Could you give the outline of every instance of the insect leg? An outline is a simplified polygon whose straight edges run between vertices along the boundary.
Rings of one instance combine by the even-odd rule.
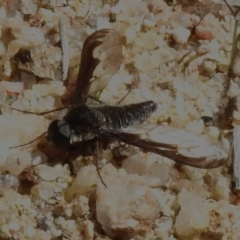
[[[99,157],[99,150],[98,139],[96,143],[97,149],[96,148],[97,152],[96,165],[97,172],[101,181],[103,185],[107,188],[107,186],[104,182],[99,171],[99,167],[98,163]]]
[[[16,146],[10,147],[10,149],[21,147],[29,145],[34,142],[41,138],[42,137],[46,134],[48,133],[46,132],[43,133],[34,139],[27,143]]]

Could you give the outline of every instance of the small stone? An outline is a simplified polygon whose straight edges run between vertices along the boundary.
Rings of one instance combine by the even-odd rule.
[[[236,76],[240,77],[240,57],[236,57],[233,68],[233,71]]]
[[[157,218],[161,208],[159,202],[156,197],[151,188],[147,186],[141,178],[141,177],[135,174],[131,174],[123,176],[116,175],[115,168],[110,164],[106,164],[101,170],[102,177],[107,186],[107,188],[100,182],[98,182],[96,195],[97,195],[96,205],[97,213],[97,219],[109,237],[124,236],[125,239],[130,238],[139,233],[145,235],[151,230],[155,220]]]
[[[36,230],[31,226],[29,226],[25,228],[24,231],[26,236],[29,237],[34,237]]]
[[[184,44],[188,42],[189,36],[190,38],[191,33],[187,28],[180,26],[179,26],[173,30],[172,34],[173,38],[176,42],[180,44]]]
[[[80,195],[87,196],[92,193],[92,192],[96,186],[98,177],[97,174],[96,167],[93,165],[89,165],[80,169],[77,174],[76,178],[75,178],[73,183],[69,190],[69,193],[70,197],[74,197]]]
[[[206,15],[199,24],[200,25],[197,25],[195,33],[197,37],[208,40],[213,39],[218,36],[219,33],[221,29],[221,26],[219,20],[211,13],[210,13]]]
[[[37,2],[36,0],[21,0],[19,5],[20,11],[24,14],[35,14],[37,10],[38,7]]]
[[[17,221],[13,221],[9,223],[9,230],[12,231],[17,232],[20,228],[20,226],[18,222]]]
[[[35,171],[43,180],[48,181],[53,181],[57,179],[59,176],[60,178],[60,174],[55,168],[45,165],[40,165],[35,167]]]
[[[43,78],[56,79],[54,78],[58,75],[58,71],[60,71],[61,67],[61,49],[57,47],[55,47],[49,44],[41,44],[37,45],[30,45],[20,48],[20,49],[14,56],[14,60],[17,64],[19,68],[28,72],[32,73],[37,76]]]
[[[151,28],[155,26],[156,25],[156,21],[155,21],[148,19],[144,19],[143,22],[143,26],[149,28]]]
[[[38,185],[35,185],[35,186],[31,188],[31,193],[32,195],[38,197],[36,198],[40,198],[46,201],[53,197],[54,195],[54,189],[55,185],[50,182],[41,181]]]
[[[204,122],[201,120],[195,120],[191,122],[189,122],[186,126],[186,130],[194,134],[199,135],[203,132],[204,128]]]

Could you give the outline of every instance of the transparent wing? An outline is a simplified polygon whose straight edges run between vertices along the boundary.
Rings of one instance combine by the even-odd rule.
[[[85,100],[88,95],[96,91],[103,89],[108,83],[112,76],[119,68],[121,63],[122,54],[122,50],[119,33],[112,29],[102,29],[91,34],[84,42],[81,54],[81,60],[80,67],[77,79],[77,85],[72,101],[72,106],[78,105],[80,102]]]
[[[136,146],[149,152],[156,153],[169,158],[179,163],[187,165],[198,168],[213,168],[221,166],[225,164],[228,158],[228,154],[219,147],[210,142],[204,138],[191,133],[185,130],[173,128],[166,126],[161,126],[149,124],[142,124],[120,130],[122,131],[110,132],[106,131],[102,134],[109,138],[114,138],[131,145]]]

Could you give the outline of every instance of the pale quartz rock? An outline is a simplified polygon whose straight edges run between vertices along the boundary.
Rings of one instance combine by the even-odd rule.
[[[57,179],[57,178],[61,176],[61,172],[54,168],[46,165],[38,165],[40,166],[36,166],[34,169],[37,175],[43,179],[43,180],[48,181],[53,181]]]
[[[90,10],[90,5],[88,5],[80,3],[77,7],[76,14],[77,17],[86,17]]]
[[[0,174],[0,189],[9,188],[13,188],[17,189],[20,184],[18,178],[16,176],[9,174]]]
[[[212,196],[213,198],[218,200],[225,199],[229,201],[231,200],[231,192],[230,187],[231,181],[228,175],[228,177],[227,177],[222,174],[221,173],[212,171],[213,172],[209,172],[210,179],[208,184],[210,189],[209,189],[212,194]]]
[[[2,238],[6,238],[8,239],[14,236],[14,234],[19,230],[17,229],[22,229],[26,227],[27,226],[31,228],[35,228],[36,224],[36,219],[37,213],[29,197],[29,196],[19,194],[15,190],[11,189],[6,189],[2,195],[1,199],[0,200],[0,210],[2,226],[0,236]],[[27,239],[26,233],[24,231],[22,237],[25,239]]]
[[[27,166],[31,165],[31,155],[29,152],[23,151],[17,154],[14,154],[10,152],[8,153],[7,160],[6,158],[4,162],[1,162],[2,166],[0,166],[0,171],[2,172],[6,171],[13,175],[19,175]],[[4,151],[2,147],[1,150],[1,156],[5,157]],[[2,160],[4,160],[3,158]]]
[[[25,30],[27,31],[23,33],[24,35],[24,39],[25,39],[31,44],[37,45],[38,44],[44,44],[46,41],[42,30],[38,28],[34,27],[29,27],[31,28]]]
[[[67,1],[65,0],[45,0],[40,3],[42,4],[47,8],[61,7],[67,5]]]
[[[34,198],[32,199],[37,199],[35,200],[41,199],[45,201],[47,201],[53,197],[55,193],[54,194],[54,189],[56,185],[54,183],[45,181],[41,181],[38,185],[33,186],[31,189],[31,194]]]
[[[211,194],[208,190],[209,188],[207,184],[205,183],[204,183],[203,179],[192,180],[184,179],[180,179],[174,183],[176,184],[171,188],[175,191],[179,192],[184,188],[189,192],[190,192],[193,194],[202,198],[207,198],[211,197]]]
[[[29,93],[29,91],[32,91],[32,94],[34,94],[40,97],[41,96],[45,96],[52,95],[56,94],[61,96],[65,93],[66,89],[64,86],[64,83],[61,81],[54,81],[56,80],[49,82],[45,84],[43,83],[34,84],[32,87],[32,90],[28,90],[23,93],[25,94],[26,92],[26,96],[25,97],[27,98],[27,93]]]
[[[6,7],[1,6],[3,7],[0,7],[0,22],[5,21],[5,20],[7,16],[7,12],[5,8]]]
[[[98,17],[97,20],[97,30],[108,28],[111,28],[111,26],[108,20],[104,18],[100,17]]]
[[[199,22],[200,21],[200,17],[195,14],[190,14],[183,11],[176,11],[171,13],[171,16],[168,22],[167,23],[174,28],[179,27],[177,26],[182,26],[186,28],[192,28],[196,26]]]
[[[174,238],[172,234],[173,222],[172,218],[167,217],[163,216],[155,221],[155,226],[154,233],[158,238],[163,239],[173,240],[177,240],[178,239]]]
[[[175,226],[177,234],[180,236],[188,236],[192,235],[195,231],[203,231],[209,226],[210,220],[210,211],[205,202],[207,201],[203,198],[201,198],[189,192],[185,189],[184,190],[183,188],[178,197],[178,202],[180,206],[180,210],[176,218]]]
[[[141,33],[137,33],[137,34],[134,38],[134,44],[139,48],[150,50],[157,48],[157,47],[162,40],[162,37],[152,32],[145,33],[139,32]]]
[[[172,33],[173,38],[176,42],[180,44],[184,44],[188,42],[189,36],[190,38],[191,33],[187,28],[180,26],[179,26],[173,30]]]
[[[211,13],[210,13],[206,15],[196,28],[196,30],[195,35],[200,38],[209,40],[217,37],[221,29],[221,26],[219,20]]]
[[[45,131],[47,125],[46,124],[44,117],[40,116],[32,115],[26,115],[19,113],[13,116],[8,114],[4,114],[0,116],[0,125],[5,127],[0,128],[0,140],[1,156],[0,167],[1,171],[9,171],[11,174],[16,175],[20,174],[23,169],[31,164],[32,157],[30,151],[26,149],[21,149],[17,148],[9,149],[9,147],[17,146],[22,143],[26,143],[33,139],[34,136],[38,136]]]
[[[220,133],[220,131],[217,127],[213,126],[209,126],[208,129],[208,134],[216,140],[218,140]]]
[[[9,230],[15,232],[19,231],[20,227],[21,226],[17,223],[19,222],[15,220],[15,222],[13,219],[13,221],[9,223]]]
[[[229,105],[229,110],[228,110],[230,114],[229,114],[233,123],[236,124],[240,124],[240,110],[239,106],[240,100],[240,95],[237,95],[237,96],[231,99],[232,103],[230,107]]]
[[[29,74],[29,73],[24,72],[22,73],[21,74],[21,82],[23,82],[25,87],[26,87],[26,89],[32,88],[33,84],[36,84],[37,82],[36,78],[33,74]]]
[[[82,168],[78,171],[77,175],[72,184],[70,188],[68,193],[71,199],[72,198],[73,198],[80,195],[87,196],[91,195],[96,186],[98,177],[97,174],[96,167],[93,165],[89,165]]]
[[[134,174],[143,175],[146,169],[146,161],[141,154],[135,154],[125,159],[122,164],[122,168],[125,169],[128,174]]]
[[[169,13],[171,12],[171,9],[164,0],[152,0],[149,5],[149,8],[151,12],[155,15],[160,14],[158,13],[163,13],[160,15],[164,15],[166,12]]]
[[[125,17],[125,21],[129,21],[132,19],[126,19],[127,15],[128,17],[129,18],[138,17],[143,15],[147,15],[149,11],[148,12],[147,5],[145,4],[139,4],[139,1],[137,0],[128,1],[126,0],[121,0],[123,1],[119,1],[118,6],[121,12],[125,13],[123,14],[121,14]]]
[[[73,211],[74,215],[78,216],[79,217],[89,214],[89,199],[87,197],[83,196],[79,196],[75,201],[74,199],[73,207]]]
[[[151,188],[147,186],[139,176],[134,174],[130,174],[125,176],[119,176],[114,168],[111,164],[107,164],[102,168],[101,173],[107,188],[99,181],[97,187],[97,200],[96,204],[97,214],[97,218],[99,222],[108,236],[113,237],[118,236],[131,237],[138,233],[145,234],[150,231],[160,211],[160,205]]]
[[[0,42],[0,55],[1,57],[5,55],[6,53],[6,48],[3,42],[1,40]]]
[[[164,165],[157,162],[157,163],[152,164],[152,165],[147,167],[146,172],[145,170],[144,175],[146,175],[150,178],[156,178],[160,179],[161,186],[169,186],[179,179],[180,175],[180,173],[173,167],[168,165]]]
[[[163,48],[146,52],[147,51],[145,51],[138,55],[134,58],[135,64],[134,62],[135,67],[145,73],[146,72],[151,71],[157,68],[159,68],[160,65],[166,62],[168,62],[174,59],[175,56],[176,58],[176,52],[174,49],[167,47],[163,47]]]
[[[24,228],[24,232],[27,237],[34,237],[36,233],[36,229],[35,231],[34,227],[30,226],[26,226],[28,227]]]
[[[47,41],[45,41],[44,35],[41,29],[36,27],[30,27],[28,22],[22,21],[24,22],[16,21],[16,18],[14,21],[10,21],[6,23],[6,29],[10,28],[9,29],[9,30],[15,39],[14,40],[20,40],[25,41],[29,44],[37,45],[38,44],[42,44]],[[10,38],[9,40],[13,40],[14,39]]]
[[[188,166],[184,165],[182,166],[187,177],[188,178],[192,180],[199,180],[203,178],[207,173],[207,169],[201,169]]]
[[[71,239],[84,239],[81,232],[78,229],[77,222],[74,220],[66,220],[65,218],[61,217],[57,218],[55,218],[55,221],[58,226],[59,224],[59,228],[63,230],[61,231],[69,236],[71,236]]]
[[[24,83],[22,82],[13,82],[5,81],[1,81],[0,84],[0,88],[1,88],[10,93],[16,93],[18,94],[22,93],[25,89]]]
[[[12,40],[8,45],[7,49],[6,58],[11,58],[18,52],[20,48],[27,45],[29,43],[25,40],[19,39],[15,40]]]
[[[8,77],[7,78],[11,76],[13,68],[12,70],[12,67],[10,61],[10,59],[6,58],[5,57],[5,61],[0,64],[0,75],[4,77]]]
[[[54,17],[54,12],[48,9],[42,8],[40,8],[37,13],[37,14],[40,19],[40,21],[46,21],[46,23],[49,23],[53,21]]]
[[[153,191],[158,200],[161,207],[161,212],[166,216],[172,216],[175,214],[174,207],[175,209],[176,199],[176,195],[172,193],[168,190],[165,191],[161,189],[154,188]]]
[[[230,202],[225,200],[221,200],[211,205],[212,206],[213,214],[211,214],[211,220],[209,228],[209,230],[223,235],[225,238],[222,239],[239,239],[240,235],[240,227],[239,223],[240,211],[240,207],[229,203]]]
[[[20,48],[20,49],[17,54],[14,55],[14,59],[19,68],[28,72],[32,73],[37,76],[43,78],[55,79],[56,75],[57,77],[57,72],[60,71],[61,65],[61,49],[57,47],[55,47],[49,44],[43,44],[39,45],[30,45]],[[25,59],[24,61],[22,60]]]
[[[235,60],[233,67],[233,71],[236,76],[240,77],[240,57],[236,57]]]
[[[61,11],[66,17],[74,19],[72,18],[75,18],[76,14],[76,12],[69,6],[64,6],[66,7],[61,7]]]
[[[84,230],[85,230],[84,234],[86,238],[84,239],[89,240],[93,240],[95,235],[94,229],[94,225],[93,222],[92,222],[88,220],[84,222],[85,227]]]
[[[195,120],[191,122],[189,122],[186,126],[186,130],[192,133],[197,135],[201,135],[204,129],[204,122],[201,120]]]
[[[143,26],[147,28],[151,28],[155,26],[156,25],[156,21],[148,19],[144,19],[143,22]]]
[[[35,14],[36,12],[38,7],[37,2],[36,0],[32,1],[34,0],[21,0],[19,6],[19,10],[24,14]]]
[[[229,86],[227,94],[227,96],[231,98],[235,97],[240,94],[240,88],[239,86],[235,81],[231,80],[229,82]]]
[[[199,71],[205,75],[209,76],[214,73],[217,67],[217,61],[210,59],[207,59],[203,60],[203,61],[199,68]]]

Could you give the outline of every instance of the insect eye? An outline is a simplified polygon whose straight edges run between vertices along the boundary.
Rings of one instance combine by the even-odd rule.
[[[56,145],[56,147],[62,148],[69,147],[70,143],[71,132],[70,129],[69,125],[64,121],[62,120],[55,120],[49,125],[47,138],[48,140]]]

